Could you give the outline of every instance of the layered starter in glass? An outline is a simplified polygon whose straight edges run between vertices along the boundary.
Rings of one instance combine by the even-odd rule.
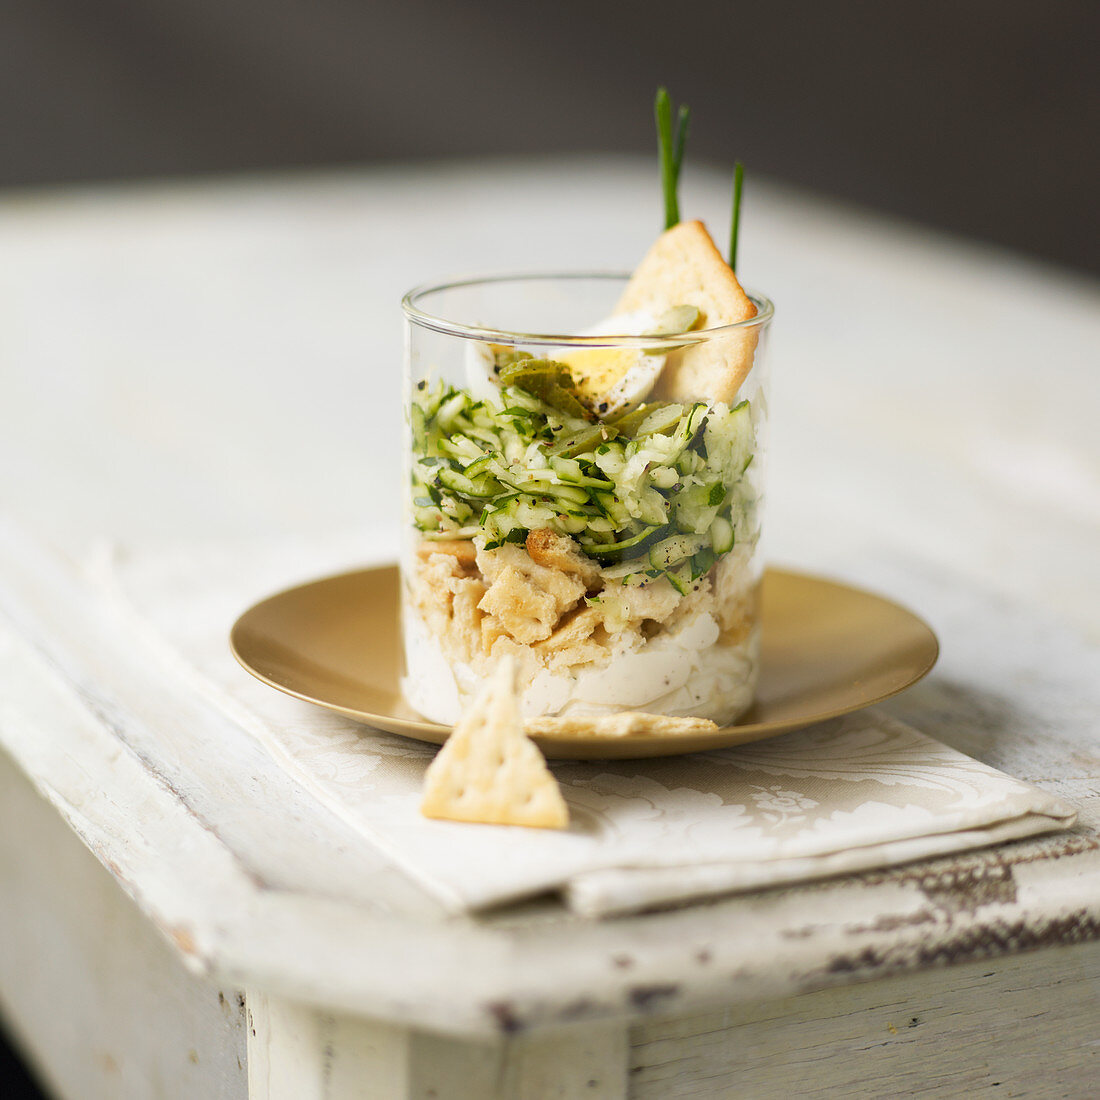
[[[759,371],[753,372],[761,326],[756,309],[698,221],[666,230],[632,277],[614,313],[587,333],[637,337],[632,345],[538,347],[463,340],[464,384],[428,377],[414,382],[407,411],[409,444],[408,543],[403,564],[403,622],[407,669],[403,687],[408,703],[428,719],[453,725],[501,656],[512,656],[522,671],[524,715],[576,717],[633,710],[731,723],[751,705],[759,665],[758,544],[764,409]]]

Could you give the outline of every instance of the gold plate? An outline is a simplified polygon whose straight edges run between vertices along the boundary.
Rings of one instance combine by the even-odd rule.
[[[704,734],[687,736],[635,736],[619,739],[567,734],[534,738],[548,757],[571,759],[620,758],[669,755],[713,749],[770,737],[874,704],[905,689],[929,673],[938,656],[938,643],[931,629],[910,611],[884,598],[841,584],[790,571],[767,569],[764,578],[761,676],[754,706],[737,724]],[[244,613],[232,628],[230,642],[234,655],[246,670],[270,686],[376,728],[441,745],[450,728],[423,720],[405,703],[399,688],[402,660],[398,622],[398,570],[393,565],[321,579],[271,596]]]

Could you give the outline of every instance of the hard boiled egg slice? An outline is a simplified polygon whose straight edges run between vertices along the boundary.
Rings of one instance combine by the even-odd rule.
[[[668,359],[667,350],[632,347],[595,347],[565,352],[557,357],[572,373],[578,398],[602,418],[627,412],[641,404],[652,390]],[[677,306],[657,316],[643,311],[615,316],[599,323],[583,335],[661,336],[689,331],[699,321],[699,311],[689,306]]]
[[[578,398],[588,407],[602,418],[629,411],[641,403],[652,390],[661,371],[665,367],[666,356],[636,348],[587,348],[562,355],[561,360],[569,369],[573,377]]]

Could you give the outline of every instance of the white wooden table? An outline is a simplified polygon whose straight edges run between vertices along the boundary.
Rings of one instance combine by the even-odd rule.
[[[940,633],[944,653],[934,675],[888,707],[935,737],[1076,802],[1082,818],[1073,833],[905,868],[606,922],[584,923],[547,900],[478,919],[453,919],[290,781],[243,730],[202,703],[121,632],[78,567],[98,538],[137,542],[288,537],[357,526],[366,546],[393,543],[397,505],[397,459],[400,293],[414,282],[469,270],[631,266],[658,226],[655,175],[650,163],[581,160],[469,165],[5,196],[0,216],[0,1009],[53,1092],[62,1097],[445,1098],[886,1095],[1090,1096],[1100,1081],[1100,536],[1100,292],[1091,281],[749,180],[740,270],[776,300],[769,558],[876,587],[922,611]],[[725,175],[695,172],[683,204],[724,234]]]

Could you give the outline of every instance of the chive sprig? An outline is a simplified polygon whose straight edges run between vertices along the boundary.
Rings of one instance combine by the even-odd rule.
[[[729,254],[729,266],[735,273],[738,246],[739,226],[743,178],[743,164],[736,160],[733,178],[733,192],[731,222]]]
[[[662,86],[657,89],[654,105],[654,112],[657,131],[660,172],[665,214],[665,231],[680,223],[680,216],[678,195],[679,178],[689,129],[690,111],[686,105],[679,106],[674,126],[672,103],[666,88]],[[738,159],[734,167],[729,253],[729,268],[736,271],[743,178],[743,165]]]
[[[657,91],[654,107],[658,138],[659,157],[665,212],[665,230],[669,229],[680,222],[678,195],[679,178],[689,126],[690,110],[686,105],[679,106],[675,128],[672,117],[672,104],[666,88],[662,86]]]

